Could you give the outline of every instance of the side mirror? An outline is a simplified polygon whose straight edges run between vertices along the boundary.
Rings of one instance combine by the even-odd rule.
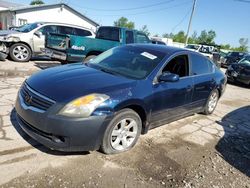
[[[158,81],[161,82],[177,82],[179,79],[179,75],[168,72],[164,72],[163,74],[158,77]]]
[[[43,34],[41,34],[43,33],[39,31],[35,31],[34,34],[38,37],[40,38]]]

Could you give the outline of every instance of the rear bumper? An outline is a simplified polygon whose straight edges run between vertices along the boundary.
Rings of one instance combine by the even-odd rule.
[[[20,95],[19,94],[16,101],[15,108],[17,113],[16,118],[18,123],[23,130],[25,132],[31,137],[40,143],[51,149],[62,151],[88,151],[95,150],[99,149],[105,130],[107,126],[112,118],[112,115],[91,116],[88,118],[70,118],[57,115],[52,112],[54,107],[53,106],[45,112],[41,112],[34,110],[34,108],[26,108],[20,99]]]
[[[248,85],[250,84],[250,76],[243,76],[239,74],[236,76],[234,76],[230,73],[232,72],[226,71],[226,73],[228,81],[232,82],[236,82],[241,83]]]

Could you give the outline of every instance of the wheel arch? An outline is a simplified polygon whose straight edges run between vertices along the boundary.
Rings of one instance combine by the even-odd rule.
[[[120,104],[115,107],[115,112],[117,112],[123,109],[128,108],[133,110],[140,116],[142,123],[142,130],[141,134],[146,134],[148,131],[148,127],[149,123],[148,118],[148,113],[149,113],[147,109],[145,104],[142,103],[144,102],[138,101],[130,101],[128,104],[128,102]]]
[[[31,51],[32,55],[33,53],[33,51],[30,45],[30,44],[27,43],[22,41],[18,41],[20,42],[14,42],[10,44],[10,47],[14,45],[15,44],[16,44],[20,43],[25,45],[28,46]]]

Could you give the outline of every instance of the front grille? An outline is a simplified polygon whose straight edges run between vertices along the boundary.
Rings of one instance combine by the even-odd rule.
[[[51,107],[55,102],[52,100],[40,94],[32,89],[25,83],[24,83],[20,91],[21,97],[22,97],[24,102],[27,106],[31,106],[45,111]]]

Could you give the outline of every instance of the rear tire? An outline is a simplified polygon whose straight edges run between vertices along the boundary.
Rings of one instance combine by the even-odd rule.
[[[17,43],[13,44],[10,48],[10,50],[9,54],[12,60],[18,62],[28,62],[30,60],[31,56],[32,53],[30,47],[22,43]]]
[[[141,133],[142,127],[142,122],[140,117],[136,112],[132,110],[127,108],[120,111],[119,111],[111,121],[107,127],[105,131],[100,149],[103,153],[108,154],[114,154],[119,153],[130,150],[136,143]]]
[[[219,91],[216,89],[212,91],[208,99],[203,113],[206,115],[212,114],[214,111],[217,105],[219,98]]]

